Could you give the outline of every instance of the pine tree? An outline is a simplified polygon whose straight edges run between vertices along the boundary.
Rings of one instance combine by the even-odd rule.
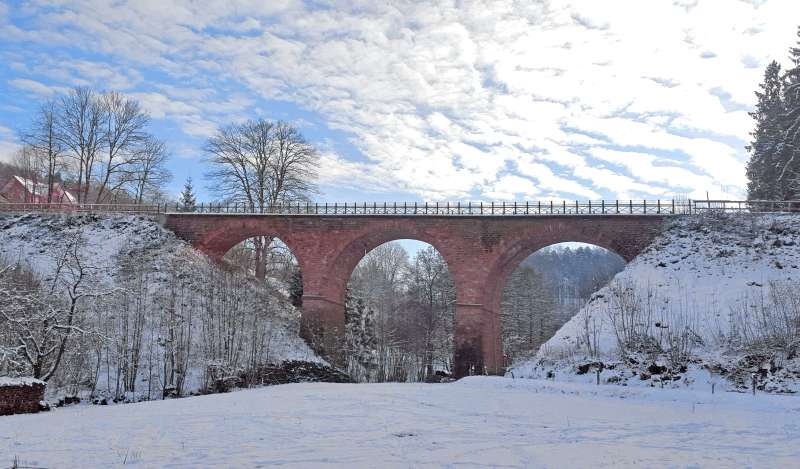
[[[748,190],[748,199],[753,200],[773,200],[781,198],[779,194],[777,167],[777,149],[782,136],[781,121],[784,111],[782,91],[781,68],[777,61],[772,61],[766,68],[763,82],[760,86],[761,91],[756,93],[758,100],[755,111],[749,114],[756,122],[755,130],[751,134],[753,139],[750,145],[746,147],[752,156],[747,164]]]
[[[192,180],[190,176],[186,181],[183,190],[180,195],[179,202],[179,211],[184,212],[192,212],[196,211],[196,199],[193,190]]]
[[[776,169],[778,186],[781,198],[785,200],[795,200],[800,199],[800,27],[798,27],[798,39],[797,46],[790,48],[790,60],[793,68],[787,70],[783,78],[783,96],[784,112],[781,118],[781,126],[783,134],[777,150],[778,164]]]

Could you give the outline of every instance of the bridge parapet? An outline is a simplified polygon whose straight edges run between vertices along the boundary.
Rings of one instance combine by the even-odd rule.
[[[526,201],[518,202],[414,202],[295,203],[253,207],[246,204],[230,203],[201,203],[188,212],[197,214],[266,215],[374,216],[571,216],[596,215],[650,215],[663,216],[711,213],[800,213],[800,201],[740,200],[673,200]],[[77,204],[55,203],[0,203],[0,213],[31,212],[152,214],[187,213],[176,204]]]

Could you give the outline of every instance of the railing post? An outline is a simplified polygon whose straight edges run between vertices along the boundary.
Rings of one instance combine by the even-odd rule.
[[[491,208],[490,215],[494,215],[495,213],[494,201],[492,201],[491,204]]]
[[[661,208],[660,199],[658,199],[657,202],[657,214],[660,214],[661,212]]]
[[[575,202],[575,213],[576,215],[579,214],[579,203],[577,199]]]
[[[483,203],[481,200],[480,205],[480,214],[483,215]]]
[[[647,208],[646,199],[644,199],[643,202],[643,214],[647,215]]]
[[[566,215],[566,202],[564,199],[562,202],[562,215]]]
[[[588,207],[589,213],[591,216],[592,212],[592,207],[591,200],[588,201]]]
[[[601,214],[605,215],[605,203],[604,199],[602,200],[601,201]]]
[[[629,208],[630,214],[633,214],[633,207],[632,200],[633,199],[629,200]]]

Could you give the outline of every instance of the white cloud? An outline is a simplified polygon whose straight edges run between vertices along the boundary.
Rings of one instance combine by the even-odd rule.
[[[8,82],[10,85],[18,89],[42,96],[50,96],[64,91],[65,87],[60,87],[47,85],[35,80],[21,78],[17,79],[13,79]]]
[[[8,163],[12,161],[14,155],[19,148],[19,145],[14,137],[14,133],[6,127],[0,126],[0,162]]]
[[[534,3],[469,1],[452,4],[339,2],[334,8],[293,1],[135,2],[84,0],[42,10],[36,17],[51,43],[63,48],[75,47],[112,56],[119,65],[95,66],[94,62],[54,68],[63,81],[76,76],[111,82],[120,87],[142,87],[147,70],[169,77],[135,94],[156,118],[174,121],[188,136],[205,137],[221,122],[246,118],[262,98],[288,101],[322,116],[331,128],[346,132],[368,162],[351,162],[328,153],[323,160],[322,183],[377,190],[402,190],[433,198],[499,197],[653,197],[679,192],[744,187],[744,145],[751,123],[746,113],[767,60],[782,57],[794,38],[800,3],[793,0],[764,0],[759,2],[642,0],[554,0]],[[0,25],[0,33],[15,41],[41,41],[42,30]],[[17,87],[36,88],[34,77],[18,79]]]

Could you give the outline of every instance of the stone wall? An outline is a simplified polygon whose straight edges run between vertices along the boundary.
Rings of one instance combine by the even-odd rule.
[[[40,402],[44,400],[45,382],[31,378],[8,378],[0,377],[0,415],[6,415],[26,413],[37,413],[40,409]]]

